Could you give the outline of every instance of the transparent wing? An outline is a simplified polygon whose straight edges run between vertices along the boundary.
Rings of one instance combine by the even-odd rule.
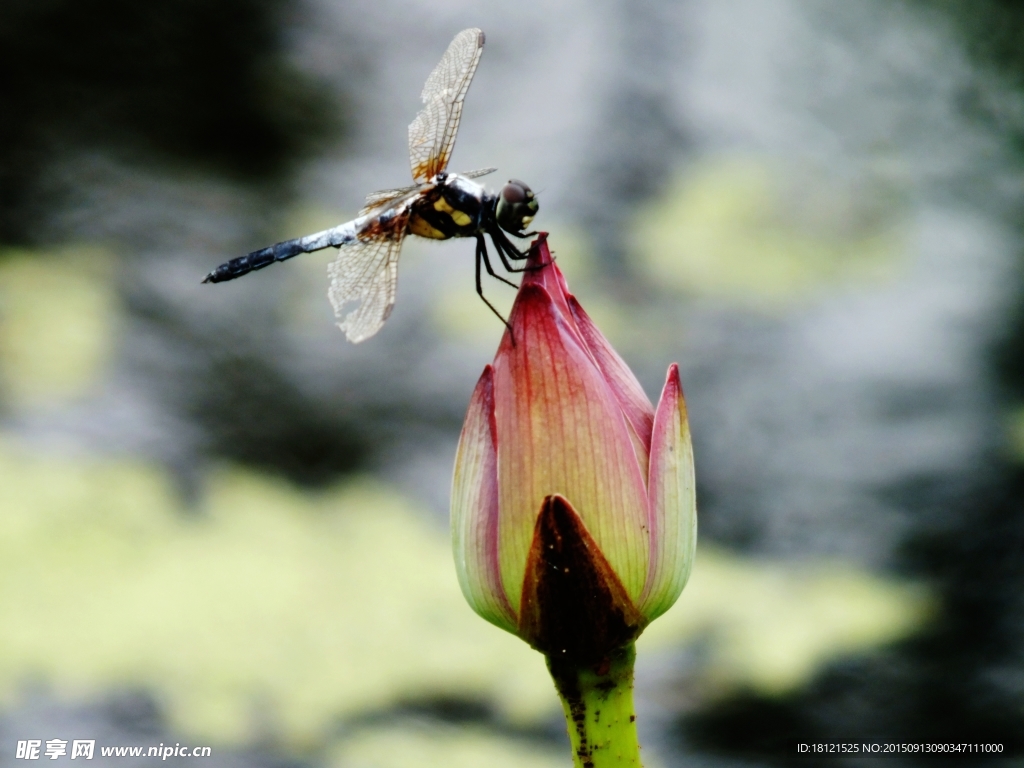
[[[419,182],[427,181],[447,167],[460,122],[464,99],[479,62],[485,39],[484,32],[472,27],[457,34],[436,67],[426,81],[421,97],[425,105],[409,127],[409,142],[412,177]]]
[[[498,169],[491,166],[491,168],[484,168],[462,173],[460,173],[461,176],[472,179],[484,176],[494,172]]]
[[[378,332],[390,314],[395,302],[398,259],[405,233],[404,220],[401,225],[342,247],[335,261],[328,268],[331,281],[328,295],[340,327],[351,343],[360,343]],[[346,305],[359,301],[359,306],[345,313]]]
[[[359,211],[358,216],[362,216],[385,207],[389,205],[401,202],[403,198],[410,197],[414,193],[420,190],[421,185],[408,186],[410,187],[381,190],[368,194],[365,200],[364,207]]]

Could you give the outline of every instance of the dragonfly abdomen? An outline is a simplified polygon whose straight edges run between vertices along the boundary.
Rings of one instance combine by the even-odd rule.
[[[274,245],[231,260],[219,266],[208,274],[202,282],[207,283],[221,282],[233,279],[263,268],[277,261],[283,261],[305,251],[299,245],[299,240],[293,240],[280,243]]]
[[[311,235],[278,243],[272,246],[255,251],[222,264],[208,274],[203,283],[215,283],[231,280],[266,267],[271,264],[289,259],[302,253],[314,252],[332,246],[338,247],[353,242],[356,238],[358,227],[363,224],[366,216],[354,221]]]

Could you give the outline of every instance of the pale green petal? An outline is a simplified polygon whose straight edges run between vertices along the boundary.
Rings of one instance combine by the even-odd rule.
[[[697,522],[693,455],[685,402],[679,378],[678,368],[674,363],[669,369],[667,379],[656,411],[652,440],[649,483],[651,550],[650,569],[639,607],[649,621],[667,611],[680,595],[691,573],[697,536]]]
[[[471,399],[457,451],[452,489],[451,521],[454,557],[459,583],[467,602],[482,617],[502,628],[515,633],[517,622],[502,587],[498,565],[498,502],[496,440],[493,416],[493,370],[488,366],[479,380]]]

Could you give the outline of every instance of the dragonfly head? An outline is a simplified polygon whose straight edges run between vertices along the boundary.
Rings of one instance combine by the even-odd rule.
[[[499,195],[495,213],[496,220],[500,227],[511,234],[518,234],[527,228],[540,208],[535,195],[528,185],[521,181],[512,179],[504,186]]]

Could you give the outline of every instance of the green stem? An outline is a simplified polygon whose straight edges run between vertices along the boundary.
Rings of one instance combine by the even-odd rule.
[[[548,666],[562,701],[572,748],[575,768],[641,768],[633,702],[633,673],[635,658],[635,646],[631,643],[611,654],[610,658],[595,667],[580,667],[548,656]]]

